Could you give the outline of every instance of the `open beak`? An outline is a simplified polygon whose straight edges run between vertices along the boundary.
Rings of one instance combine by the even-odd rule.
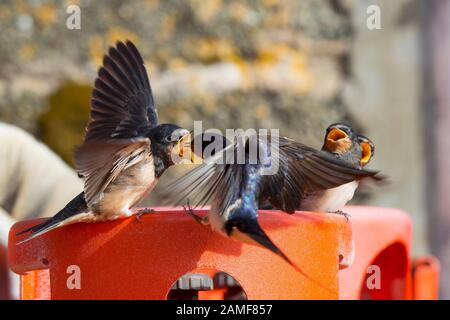
[[[192,149],[191,144],[193,137],[193,131],[185,131],[174,147],[176,153],[178,154],[179,158],[183,160],[183,163],[201,163],[202,159],[195,154]]]
[[[345,132],[341,130],[336,128],[332,128],[328,134],[326,140],[326,149],[331,152],[347,152],[351,145],[351,141],[348,136]]]
[[[363,166],[367,164],[371,159],[372,155],[372,150],[371,145],[367,142],[361,142],[360,144],[362,151],[362,156],[360,162],[361,165]]]

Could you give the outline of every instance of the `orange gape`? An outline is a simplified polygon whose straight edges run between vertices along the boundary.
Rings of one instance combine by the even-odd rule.
[[[22,298],[27,299],[43,298],[56,299],[165,299],[175,281],[188,272],[199,272],[204,269],[224,271],[233,277],[241,285],[248,299],[338,299],[338,275],[340,256],[342,264],[351,257],[352,246],[351,223],[347,223],[345,218],[335,215],[326,215],[318,213],[300,213],[289,215],[279,211],[260,211],[260,223],[271,238],[295,264],[299,266],[311,279],[306,278],[282,259],[268,250],[229,239],[197,223],[181,210],[159,208],[157,213],[143,216],[141,224],[132,218],[94,224],[76,224],[52,231],[27,243],[15,245],[22,238],[14,236],[18,232],[37,221],[20,222],[13,226],[10,233],[9,264],[16,273],[24,274],[34,270],[47,269],[46,273],[39,272],[23,277]],[[79,267],[80,289],[68,289],[71,266]],[[209,299],[213,296],[204,292],[198,295],[200,299]],[[225,296],[216,290],[214,297]],[[206,214],[207,210],[199,210],[198,214]]]
[[[360,145],[362,150],[361,165],[364,165],[369,162],[372,156],[372,153],[370,144],[367,142],[361,142]]]
[[[352,144],[352,142],[348,137],[346,133],[336,128],[332,128],[334,129],[331,129],[326,138],[325,147],[329,152],[343,153],[347,152],[350,148]]]

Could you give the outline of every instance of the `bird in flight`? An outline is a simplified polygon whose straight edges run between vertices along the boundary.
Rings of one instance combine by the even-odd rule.
[[[200,223],[211,225],[212,229],[223,235],[242,242],[263,247],[273,252],[295,267],[290,260],[265,233],[258,221],[258,208],[261,203],[268,202],[274,207],[291,214],[299,207],[307,194],[338,187],[356,180],[367,178],[378,180],[377,172],[356,168],[347,162],[324,151],[320,151],[285,137],[264,137],[255,135],[238,139],[204,161],[201,165],[175,180],[166,187],[163,196],[169,203],[180,204],[187,199],[196,206],[212,205],[206,217],[199,217],[188,204],[186,211]],[[239,162],[237,158],[244,153],[243,161]],[[268,174],[274,165],[279,169]]]

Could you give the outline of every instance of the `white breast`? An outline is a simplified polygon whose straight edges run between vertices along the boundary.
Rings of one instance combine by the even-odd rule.
[[[100,209],[99,211],[105,220],[115,219],[119,217],[133,215],[130,209],[137,205],[148,193],[152,191],[158,181],[155,175],[153,160],[149,158],[126,169],[107,187],[101,200]]]
[[[321,192],[311,195],[304,199],[301,205],[300,210],[306,211],[325,212],[335,212],[342,209],[347,203],[349,201],[353,198],[355,190],[357,189],[359,183],[356,181],[352,181],[352,182]]]
[[[228,220],[229,214],[237,207],[241,205],[242,201],[241,199],[237,199],[234,203],[226,208],[225,212],[221,213],[218,209],[216,204],[212,202],[211,208],[208,214],[208,218],[212,229],[222,234],[226,235],[225,226],[225,224]]]

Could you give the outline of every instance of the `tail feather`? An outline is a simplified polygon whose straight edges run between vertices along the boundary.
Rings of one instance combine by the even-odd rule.
[[[79,214],[84,213],[88,211],[88,207],[86,203],[85,198],[84,192],[82,192],[72,200],[60,211],[56,215],[49,219],[41,223],[26,229],[16,234],[18,236],[29,232],[33,233],[28,237],[17,244],[26,242],[49,231],[54,229],[60,226],[69,219]]]

